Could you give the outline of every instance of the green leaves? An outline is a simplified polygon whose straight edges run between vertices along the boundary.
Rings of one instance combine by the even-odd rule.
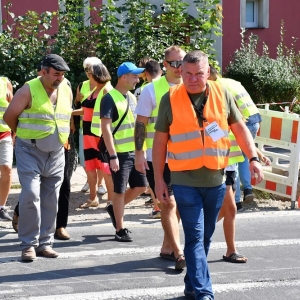
[[[59,0],[60,7],[65,9],[53,12],[46,11],[40,14],[30,10],[23,16],[14,16],[12,4],[8,3],[6,7],[8,17],[13,21],[13,25],[0,35],[0,58],[2,62],[0,72],[6,75],[14,82],[16,87],[23,85],[26,81],[36,76],[36,67],[44,55],[51,52],[61,55],[67,62],[71,70],[67,75],[75,91],[79,82],[86,78],[82,66],[83,60],[89,56],[96,56],[100,58],[110,71],[114,84],[116,81],[116,70],[123,61],[131,61],[136,63],[143,57],[147,56],[162,62],[165,48],[174,45],[179,45],[187,51],[198,49],[208,53],[213,61],[214,57],[214,45],[215,41],[212,35],[214,31],[219,36],[221,32],[222,7],[219,0],[194,0],[195,15],[191,16],[187,13],[190,4],[186,1],[165,0],[163,5],[157,7],[146,0],[125,1],[107,0],[103,5],[96,7],[90,5],[90,1],[84,0]],[[54,35],[52,29],[54,18],[58,20],[58,30]],[[85,19],[90,19],[91,26],[84,26]],[[91,12],[90,17],[85,15],[84,11]]]
[[[273,59],[269,57],[269,50],[267,45],[263,42],[263,50],[261,55],[258,50],[259,40],[258,36],[251,34],[247,41],[245,38],[245,30],[242,31],[242,39],[241,48],[236,51],[231,61],[227,67],[226,77],[232,78],[242,83],[251,96],[255,103],[267,103],[292,101],[295,97],[299,97],[300,89],[299,60],[299,54],[295,54],[295,39],[289,49],[284,43],[284,24],[282,21],[280,35],[280,43],[277,47],[277,58]],[[279,106],[275,106],[271,108],[280,110]]]

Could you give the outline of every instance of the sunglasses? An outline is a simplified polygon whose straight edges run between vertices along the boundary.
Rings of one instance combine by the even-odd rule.
[[[89,72],[90,71],[90,67],[88,67],[84,68],[85,73],[86,72]]]
[[[165,62],[169,63],[170,66],[175,68],[179,68],[183,63],[183,62],[181,59],[180,61],[176,60],[174,61],[167,61]]]

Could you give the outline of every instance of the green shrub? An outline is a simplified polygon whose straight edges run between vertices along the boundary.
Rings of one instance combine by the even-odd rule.
[[[225,76],[236,80],[242,83],[251,96],[255,103],[291,102],[295,97],[299,97],[300,89],[299,60],[299,54],[296,54],[294,49],[296,38],[290,48],[284,46],[284,24],[282,21],[281,30],[281,41],[277,48],[277,58],[273,59],[269,57],[269,53],[267,45],[263,43],[263,51],[260,55],[257,50],[258,42],[258,36],[251,34],[247,43],[244,39],[245,31],[242,32],[243,39],[242,40],[241,48],[235,52],[232,60],[226,68],[226,72]],[[276,109],[280,109],[278,105]]]

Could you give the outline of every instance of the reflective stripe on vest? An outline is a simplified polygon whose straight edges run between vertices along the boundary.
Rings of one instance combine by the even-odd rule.
[[[162,96],[168,92],[170,87],[168,82],[167,81],[165,76],[162,76],[162,77],[152,82],[154,90],[156,102],[156,106],[154,110],[153,110],[146,126],[146,143],[147,149],[152,149],[153,145],[153,140],[155,131],[154,126],[155,128],[155,123],[157,119],[158,111]]]
[[[208,124],[204,122],[204,128],[199,126],[198,118],[195,112],[183,83],[170,88],[170,100],[173,118],[172,124],[170,125],[168,145],[168,164],[171,171],[181,171],[198,169],[204,166],[210,169],[216,170],[225,168],[228,163],[228,158],[230,146],[230,142],[228,136],[229,128],[226,116],[226,101],[224,97],[223,87],[219,84],[214,82],[209,82],[210,92],[203,113],[209,124],[215,121],[224,132],[225,136],[214,142],[210,136],[206,133],[205,128]],[[201,132],[205,132],[204,137],[201,136]]]
[[[70,128],[71,106],[70,107],[71,90],[65,79],[59,86],[57,92],[57,101],[55,111],[51,102],[39,78],[28,81],[27,83],[29,86],[32,100],[31,103],[31,108],[23,111],[20,115],[16,135],[21,138],[26,139],[42,139],[54,133],[56,126],[57,128],[59,141],[64,145],[68,139]]]
[[[228,166],[244,161],[244,157],[240,148],[235,138],[234,134],[230,131],[229,133],[230,145],[230,150],[228,162]]]
[[[7,100],[7,85],[8,79],[5,77],[0,77],[0,132],[5,132],[10,131],[10,129],[9,127],[3,119],[3,116],[9,104]]]
[[[259,114],[259,113],[258,109],[248,93],[245,89],[241,84],[241,83],[232,79],[228,78],[219,78],[215,81],[219,82],[225,86],[232,95],[233,96],[238,107],[243,116],[246,120],[251,116],[255,114]]]
[[[130,108],[129,108],[127,113],[122,123],[115,134],[113,138],[116,151],[118,153],[133,151],[135,150],[134,139],[134,126],[135,122],[133,114]],[[118,116],[119,116],[117,120],[111,124],[111,131],[113,132],[114,129],[118,124],[120,120],[123,116],[126,110],[128,103],[129,99],[125,99],[123,95],[116,89],[112,89],[109,93],[113,100],[116,106],[118,112]],[[135,97],[129,91],[126,97]]]
[[[91,124],[91,128],[90,129],[93,134],[100,137],[102,133],[101,131],[101,127],[100,110],[100,106],[102,97],[103,97],[105,85],[100,91],[95,102]],[[110,87],[110,82],[108,82],[109,84]]]

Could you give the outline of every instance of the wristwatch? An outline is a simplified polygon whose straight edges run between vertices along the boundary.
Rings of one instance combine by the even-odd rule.
[[[253,161],[260,162],[259,158],[257,157],[253,157],[248,161],[251,162]]]

